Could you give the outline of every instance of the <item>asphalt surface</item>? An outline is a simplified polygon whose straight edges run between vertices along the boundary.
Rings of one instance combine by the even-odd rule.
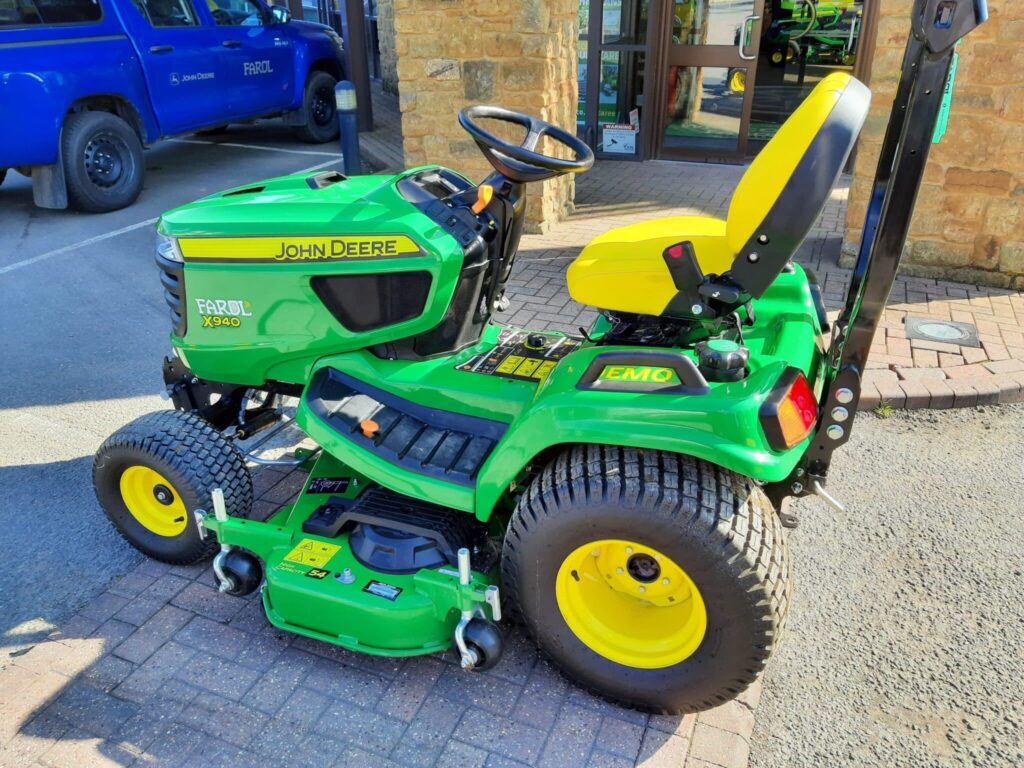
[[[1024,485],[1024,405],[950,411],[902,413],[888,419],[860,416],[850,443],[836,458],[829,488],[847,506],[846,514],[836,514],[816,499],[795,507],[801,525],[790,538],[797,588],[784,643],[769,666],[751,745],[751,766],[1024,766],[1024,521],[1021,489]]]
[[[305,169],[338,166],[337,146],[299,144],[282,125],[271,123],[236,127],[216,140],[190,136],[157,145],[146,152],[147,172],[145,188],[136,204],[124,210],[101,215],[37,209],[32,204],[31,181],[11,171],[0,191],[0,555],[0,667],[8,655],[39,640],[54,626],[142,558],[108,526],[92,494],[90,471],[92,455],[106,436],[136,416],[167,406],[156,394],[162,389],[161,357],[168,349],[169,319],[153,259],[155,219],[165,210],[226,188]]]

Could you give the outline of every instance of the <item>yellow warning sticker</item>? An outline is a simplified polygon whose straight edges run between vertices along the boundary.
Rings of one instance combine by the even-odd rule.
[[[321,568],[342,548],[338,545],[328,544],[311,539],[303,539],[285,556],[284,560],[317,568]]]
[[[504,373],[509,374],[513,373],[518,366],[526,359],[522,356],[510,355],[496,369],[498,373]]]
[[[535,370],[537,369],[541,362],[539,359],[529,358],[522,362],[516,369],[514,373],[515,375],[523,377],[531,377]]]
[[[532,377],[542,382],[546,379],[555,366],[557,364],[553,361],[546,361],[541,363],[539,367],[534,371]]]

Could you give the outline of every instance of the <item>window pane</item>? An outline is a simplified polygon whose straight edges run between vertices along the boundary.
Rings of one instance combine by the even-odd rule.
[[[730,90],[729,83],[738,80],[737,71],[745,78],[745,70],[720,67],[694,67],[670,66],[669,71],[667,121],[662,142],[665,148],[706,150],[714,152],[737,151],[743,99],[743,93]]]
[[[602,42],[607,43],[630,44],[645,44],[649,2],[645,0],[605,0],[603,7],[602,22]]]
[[[787,0],[776,0],[765,4],[765,17],[763,21],[755,86],[752,98],[750,137],[751,142],[768,141],[818,82],[829,73],[836,71],[852,72],[857,57],[863,18],[863,0],[818,0],[812,3],[792,3]]]
[[[0,27],[71,24],[91,23],[100,20],[102,13],[98,0],[0,0]]]
[[[259,6],[249,0],[205,0],[218,26],[262,26],[265,21],[263,14]]]
[[[633,155],[638,152],[639,123],[641,115],[645,62],[645,54],[641,51],[602,51],[598,108],[598,150],[618,154]]]
[[[198,25],[197,19],[193,9],[188,0],[133,0],[134,5],[153,27],[185,27]]]
[[[739,43],[738,35],[745,18],[755,14],[755,0],[687,0],[674,3],[672,39],[674,43],[688,45],[716,45],[733,46]],[[792,0],[774,0],[788,5]],[[766,0],[766,7],[773,0]]]

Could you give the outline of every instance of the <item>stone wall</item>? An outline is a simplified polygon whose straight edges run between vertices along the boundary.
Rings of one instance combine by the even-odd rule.
[[[378,41],[380,53],[381,77],[382,88],[386,93],[398,95],[397,55],[395,49],[394,0],[378,0],[377,6],[378,20]]]
[[[1024,4],[1011,0],[989,0],[990,19],[962,41],[947,132],[939,145],[933,145],[914,215],[904,266],[906,273],[1024,289],[1024,53]],[[882,138],[895,91],[909,27],[910,0],[882,0],[870,85],[874,94],[871,112],[860,140],[851,189],[843,257],[845,263],[853,263]]]
[[[578,0],[393,0],[395,33],[405,158],[408,165],[435,163],[450,166],[479,182],[492,170],[473,143],[457,124],[457,112],[471,104],[494,104],[535,115],[570,130],[574,129],[577,99],[576,58]],[[571,211],[573,191],[571,176],[528,186],[527,231],[542,232]]]

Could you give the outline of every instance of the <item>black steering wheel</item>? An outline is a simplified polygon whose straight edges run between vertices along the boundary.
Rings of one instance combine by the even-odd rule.
[[[492,166],[500,173],[512,181],[524,183],[540,181],[568,173],[587,171],[592,167],[594,160],[593,152],[585,143],[574,135],[548,122],[503,108],[492,106],[472,106],[462,110],[459,115],[459,123],[468,132]],[[500,139],[478,125],[474,121],[482,118],[511,123],[525,127],[527,134],[519,146]],[[575,159],[563,159],[541,154],[535,150],[539,140],[546,135],[572,150],[575,155]]]

